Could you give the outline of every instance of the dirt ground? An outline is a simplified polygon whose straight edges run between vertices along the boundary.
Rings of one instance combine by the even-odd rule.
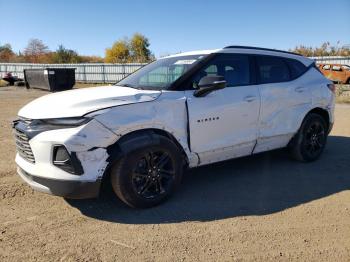
[[[284,149],[200,168],[187,172],[180,190],[166,203],[158,207],[146,210],[132,210],[107,193],[97,200],[69,200],[32,191],[16,174],[14,161],[15,151],[10,122],[14,119],[19,108],[29,101],[46,93],[42,91],[7,87],[0,90],[0,261],[199,261],[267,261],[271,260],[288,261],[350,261],[350,105],[336,105],[336,122],[323,155],[319,161],[307,164],[291,161]]]

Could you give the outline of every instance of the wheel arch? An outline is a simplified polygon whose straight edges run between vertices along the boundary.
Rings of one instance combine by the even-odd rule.
[[[311,109],[308,111],[306,113],[301,119],[299,123],[298,128],[296,132],[292,137],[289,142],[287,146],[289,147],[290,146],[294,143],[294,140],[300,129],[305,119],[309,114],[314,113],[320,115],[325,121],[327,125],[327,129],[329,130],[329,133],[331,128],[330,117],[329,112],[325,109],[320,107],[316,107],[312,109]]]
[[[317,108],[314,108],[307,113],[304,117],[305,120],[305,118],[308,114],[313,113],[320,115],[325,121],[327,125],[327,129],[331,128],[330,127],[330,117],[329,112],[325,109],[319,107],[315,107]]]
[[[331,126],[330,119],[330,115],[328,111],[326,109],[319,107],[314,107],[306,112],[302,118],[300,118],[299,123],[297,126],[298,127],[295,134],[293,136],[291,140],[293,140],[293,138],[300,129],[304,121],[304,120],[309,114],[314,113],[320,115],[325,121],[327,125],[327,128],[330,132]]]
[[[188,166],[189,162],[189,158],[185,148],[181,144],[175,137],[174,135],[167,131],[162,129],[154,128],[147,128],[141,129],[131,131],[122,135],[115,143],[107,147],[108,158],[107,160],[108,164],[104,176],[108,173],[111,166],[122,157],[129,152],[133,150],[133,149],[141,144],[145,145],[150,144],[156,139],[156,136],[162,136],[167,138],[173,142],[178,147],[182,154],[184,161],[184,165]]]

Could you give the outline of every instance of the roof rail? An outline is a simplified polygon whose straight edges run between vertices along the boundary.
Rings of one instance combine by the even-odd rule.
[[[250,49],[266,51],[270,51],[284,53],[291,54],[301,56],[303,56],[297,53],[287,51],[274,49],[264,48],[259,47],[245,46],[241,46],[235,45],[237,46],[228,46],[224,47],[224,49],[235,48],[246,49]]]

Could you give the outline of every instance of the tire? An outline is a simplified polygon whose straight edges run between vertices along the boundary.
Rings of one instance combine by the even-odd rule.
[[[170,197],[179,185],[181,181],[183,170],[183,160],[182,153],[174,143],[165,137],[157,135],[152,135],[157,139],[153,139],[146,145],[141,145],[135,147],[112,166],[111,171],[111,182],[113,190],[118,197],[125,203],[131,207],[136,208],[149,208],[160,204]]]
[[[327,141],[327,134],[328,136],[327,128],[327,124],[323,117],[318,114],[310,113],[305,117],[301,126],[298,132],[292,140],[289,146],[291,156],[295,159],[299,161],[306,162],[310,162],[314,161],[319,158],[323,151]]]

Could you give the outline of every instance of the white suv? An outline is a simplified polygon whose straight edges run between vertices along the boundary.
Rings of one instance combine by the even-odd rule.
[[[334,85],[321,74],[315,66],[314,61],[297,54],[270,49],[238,46],[230,46],[222,49],[183,53],[162,58],[142,68],[113,86],[100,87],[68,91],[42,96],[19,110],[19,119],[14,122],[17,151],[16,161],[19,175],[31,186],[40,191],[69,198],[84,198],[98,196],[102,180],[109,180],[117,196],[131,207],[149,207],[158,204],[167,198],[180,183],[184,167],[190,168],[288,146],[293,157],[304,162],[316,160],[324,149],[328,134],[333,126],[334,96]]]

